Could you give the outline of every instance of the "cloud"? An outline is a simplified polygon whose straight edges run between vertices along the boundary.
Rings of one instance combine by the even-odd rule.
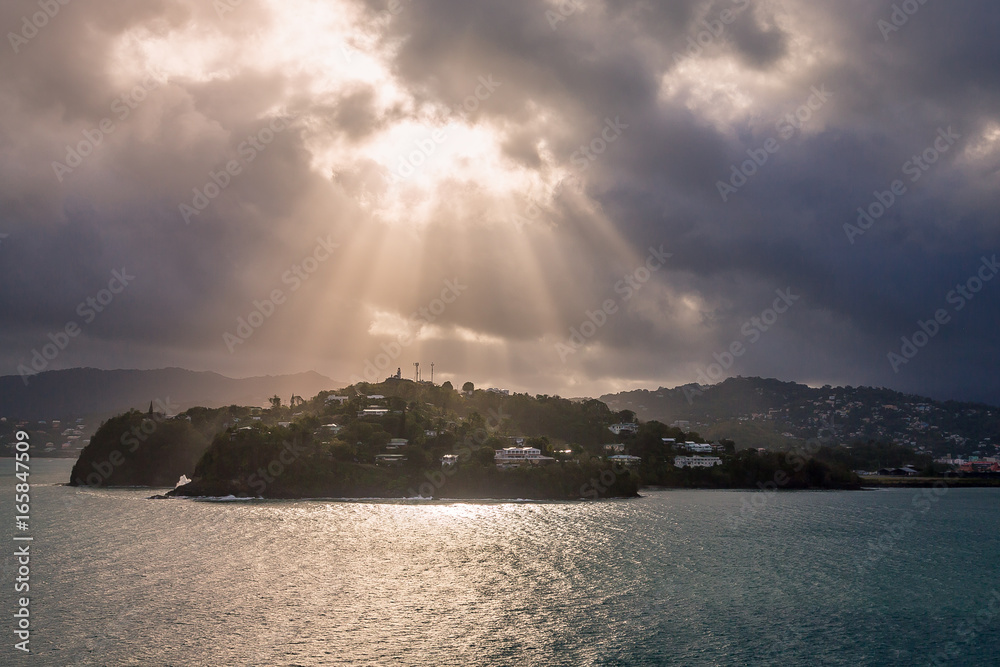
[[[244,374],[312,369],[346,379],[393,337],[385,323],[404,321],[455,278],[470,286],[406,351],[406,361],[436,361],[441,378],[573,394],[687,382],[773,301],[775,289],[793,288],[803,299],[740,358],[731,372],[821,383],[880,384],[936,395],[1000,401],[995,335],[1000,291],[991,284],[912,362],[895,374],[885,356],[1000,244],[995,196],[1000,164],[996,35],[1000,11],[989,3],[927,4],[886,41],[877,23],[892,13],[892,2],[755,1],[587,2],[553,27],[545,15],[559,4],[524,0],[470,4],[453,0],[246,2],[224,14],[195,1],[68,4],[15,53],[9,42],[0,53],[0,217],[0,329],[2,370],[12,372],[121,266],[135,267],[136,281],[57,362],[112,367],[178,365]],[[288,300],[237,352],[229,352],[222,337],[276,289]],[[843,228],[898,178],[908,190],[853,244]],[[580,350],[562,359],[555,348],[609,298],[621,307]],[[902,170],[949,126],[962,137],[914,180]],[[673,257],[627,300],[619,287],[661,243]],[[320,238],[332,234],[340,247],[293,290],[296,274]],[[0,9],[0,23],[16,33],[35,3],[14,1]],[[102,139],[63,179],[53,165],[97,135]],[[179,208],[224,179],[226,183],[187,224]],[[718,183],[732,183],[734,170],[753,173],[723,202]],[[286,114],[296,120],[269,136],[269,123]],[[235,159],[240,173],[221,176]]]

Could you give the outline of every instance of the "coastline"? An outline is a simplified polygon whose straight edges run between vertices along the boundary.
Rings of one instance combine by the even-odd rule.
[[[939,477],[872,477],[862,477],[862,485],[866,488],[931,488],[944,486],[948,487],[973,488],[1000,488],[1000,477],[961,477],[957,476]]]
[[[603,500],[624,500],[644,497],[642,491],[768,491],[777,490],[782,492],[817,491],[849,492],[867,490],[865,486],[823,487],[804,487],[769,489],[762,489],[757,486],[738,486],[724,487],[708,485],[678,486],[650,485],[638,487],[636,493],[627,495],[603,495],[599,497],[580,495],[559,495],[549,494],[542,496],[519,495],[515,497],[507,497],[484,490],[474,493],[429,497],[387,493],[371,493],[356,496],[346,495],[326,495],[307,492],[297,493],[287,488],[276,494],[262,495],[253,495],[244,489],[214,486],[207,487],[193,482],[150,498],[229,501],[246,500],[310,500],[354,502],[379,500],[406,501],[420,502],[425,501],[452,501],[535,502]],[[933,482],[926,485],[933,486]]]

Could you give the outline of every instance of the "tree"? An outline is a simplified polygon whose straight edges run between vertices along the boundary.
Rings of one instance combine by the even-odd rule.
[[[616,417],[620,423],[634,423],[636,418],[635,412],[626,409],[616,413]]]
[[[335,460],[345,462],[353,462],[355,459],[355,448],[342,440],[334,440],[329,449],[332,457]]]
[[[470,381],[468,381],[463,384],[462,391],[468,394],[473,393],[475,388],[473,383]]]
[[[549,440],[546,436],[539,437],[529,437],[524,446],[536,448],[544,452],[550,452],[551,448]]]
[[[421,449],[413,447],[408,449],[406,453],[406,459],[403,466],[412,470],[420,470],[426,468],[430,462],[430,458],[426,452]]]
[[[488,447],[481,447],[474,452],[473,457],[474,460],[481,465],[486,466],[491,466],[495,464],[495,451]]]
[[[279,409],[281,406],[281,398],[277,395],[275,395],[269,399],[272,409]]]
[[[450,381],[446,381],[440,386],[439,391],[435,392],[436,404],[443,409],[447,409],[451,400],[454,391],[454,387]]]
[[[495,436],[491,436],[485,441],[483,446],[492,450],[502,449],[508,444],[506,440],[498,436],[493,435]]]

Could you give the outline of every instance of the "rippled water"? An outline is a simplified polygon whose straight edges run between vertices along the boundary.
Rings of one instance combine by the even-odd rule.
[[[1000,664],[1000,615],[988,614],[991,592],[1000,589],[1000,490],[948,490],[910,523],[899,523],[921,490],[763,494],[699,491],[646,491],[642,499],[588,503],[251,501],[247,502],[150,501],[148,489],[88,490],[61,486],[72,465],[65,461],[34,461],[32,665],[735,665],[841,665],[928,664],[929,656],[954,641],[952,664]],[[3,459],[4,538],[11,545],[12,461]],[[11,557],[4,558],[4,618],[12,608]],[[10,630],[0,663],[15,664]],[[964,624],[982,610],[975,638],[970,640]]]

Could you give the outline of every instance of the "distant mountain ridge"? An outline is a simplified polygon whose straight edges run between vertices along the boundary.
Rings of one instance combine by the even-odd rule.
[[[864,387],[830,387],[814,388],[792,382],[754,377],[736,377],[712,386],[687,385],[671,389],[637,390],[605,395],[599,398],[613,410],[632,410],[640,419],[661,421],[668,424],[683,420],[705,437],[731,437],[744,446],[780,447],[794,445],[795,441],[812,440],[847,444],[853,441],[895,441],[936,455],[955,454],[995,454],[1000,444],[1000,408],[979,403],[939,401],[882,388]]]
[[[321,391],[340,388],[345,385],[315,372],[235,379],[213,372],[169,368],[152,370],[101,370],[90,367],[44,372],[30,377],[27,387],[19,374],[0,377],[0,417],[31,420],[64,419],[74,417],[117,414],[133,408],[144,408],[152,401],[167,401],[180,412],[193,406],[218,407],[229,405],[265,405],[269,397],[278,394],[286,405],[292,393],[308,398]]]

